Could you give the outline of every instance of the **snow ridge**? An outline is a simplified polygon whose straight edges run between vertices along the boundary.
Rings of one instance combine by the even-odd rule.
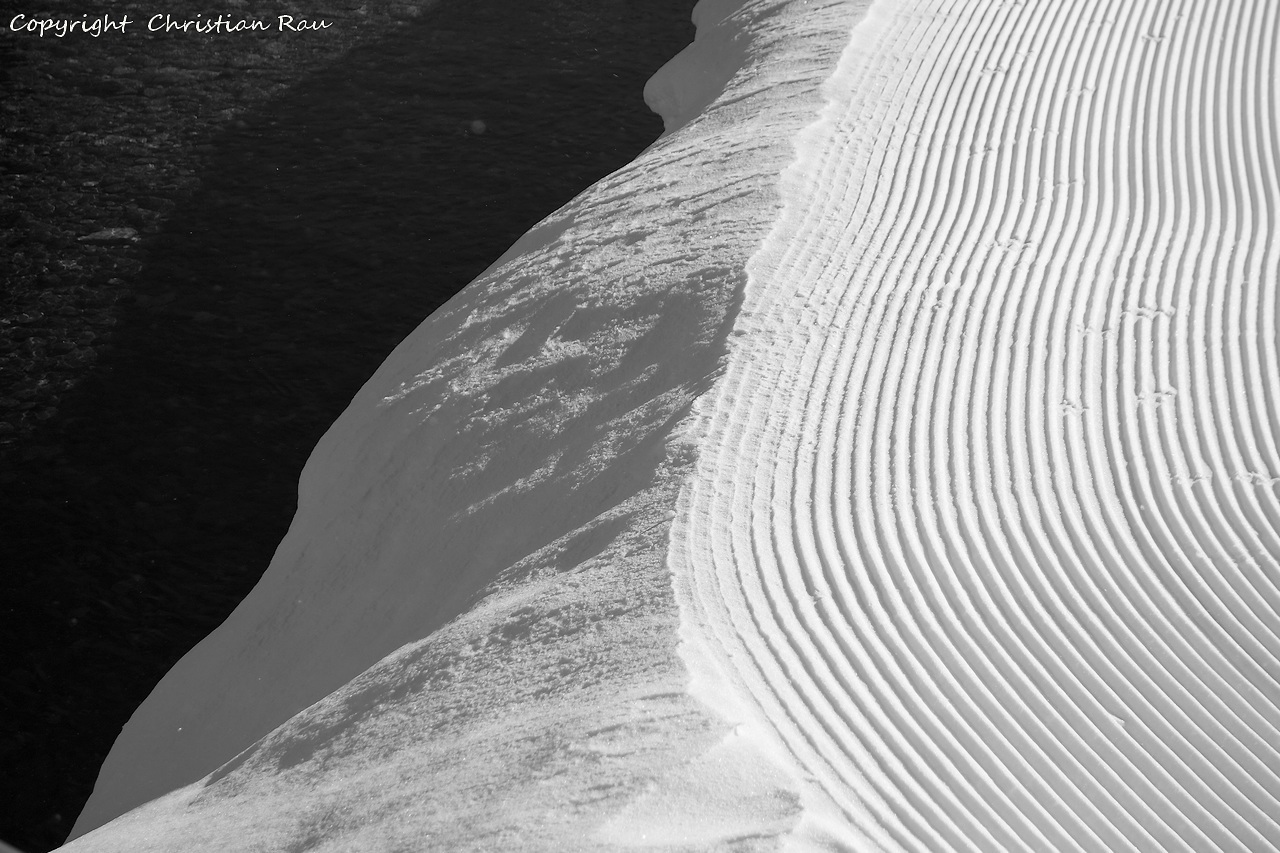
[[[783,186],[784,215],[752,263],[724,377],[696,406],[697,473],[684,487],[670,551],[695,693],[785,767],[801,787],[805,816],[790,838],[796,848],[879,850],[1259,850],[1280,848],[1280,385],[1276,293],[1280,278],[1279,5],[1263,0],[879,0],[856,28]]]
[[[841,0],[713,0],[694,15],[743,51],[736,71],[698,60],[662,73],[690,91],[718,91],[713,104],[532,229],[491,267],[399,345],[317,445],[301,477],[298,513],[261,582],[231,616],[168,673],[120,734],[67,851],[208,851],[591,850],[690,844],[765,849],[794,823],[799,807],[789,778],[686,693],[666,550],[681,484],[692,474],[694,446],[679,435],[694,400],[713,386],[746,278],[744,268],[780,215],[777,180],[793,156],[793,140],[822,107],[816,86],[831,74],[860,5]],[[708,73],[715,86],[682,75]]]

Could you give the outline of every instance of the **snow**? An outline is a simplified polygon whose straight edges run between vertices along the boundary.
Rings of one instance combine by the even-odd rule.
[[[805,815],[791,841],[856,849],[1257,850],[1280,847],[1280,503],[1275,489],[1238,473],[1277,470],[1276,293],[1280,270],[1273,233],[1280,201],[1276,63],[1280,16],[1275,3],[1045,2],[966,3],[885,0],[859,24],[825,92],[823,116],[803,132],[783,183],[784,214],[752,260],[725,375],[695,404],[698,459],[673,530],[671,561],[685,610],[686,654],[702,660],[693,693],[726,715],[753,697],[751,725],[792,758]]]
[[[668,130],[646,153],[545,220],[393,352],[317,447],[301,479],[298,516],[261,583],[230,618],[167,675],[120,736],[67,850],[749,849],[835,850],[1251,850],[1280,848],[1280,363],[1277,346],[1280,120],[1275,89],[1280,7],[1265,0],[976,0],[701,0],[696,40],[645,87]]]
[[[747,261],[778,216],[777,176],[792,158],[794,136],[821,108],[815,82],[830,71],[854,14],[833,1],[821,15],[799,4],[753,3],[727,19],[701,12],[702,29],[722,28],[744,45],[745,64],[727,85],[725,106],[700,116],[542,222],[397,348],[317,446],[300,479],[298,513],[263,579],[231,617],[168,673],[121,733],[75,830],[70,850],[220,849],[230,837],[252,849],[386,847],[430,836],[440,849],[490,849],[515,842],[560,850],[588,844],[607,819],[648,792],[649,801],[690,784],[683,762],[717,748],[732,729],[689,697],[677,648],[679,615],[665,558],[669,528],[693,456],[676,429],[719,372]],[[653,84],[677,97],[697,68],[697,48]],[[755,818],[706,825],[695,810],[686,819],[703,838],[756,825]],[[759,831],[775,832],[785,823],[774,808]],[[794,33],[811,33],[802,51],[788,42]]]

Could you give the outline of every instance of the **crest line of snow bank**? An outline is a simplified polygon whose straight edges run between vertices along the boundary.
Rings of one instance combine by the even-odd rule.
[[[1277,335],[1280,132],[1276,87],[1280,13],[1272,2],[880,0],[853,33],[820,121],[805,132],[783,190],[786,213],[753,263],[725,377],[698,405],[698,473],[685,488],[671,544],[695,694],[740,723],[804,780],[806,815],[792,841],[819,846],[831,840],[859,849],[986,850],[1272,849],[1280,845],[1280,478]]]

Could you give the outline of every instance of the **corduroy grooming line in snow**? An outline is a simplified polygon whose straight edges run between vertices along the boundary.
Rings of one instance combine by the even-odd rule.
[[[753,262],[725,376],[699,404],[699,460],[674,531],[673,557],[705,699],[748,718],[756,738],[791,756],[805,809],[796,842],[888,850],[1272,850],[1280,848],[1280,370],[1276,293],[1280,282],[1280,4],[1266,2],[884,0],[857,27],[825,94],[823,117],[803,134],[783,186],[784,215]]]

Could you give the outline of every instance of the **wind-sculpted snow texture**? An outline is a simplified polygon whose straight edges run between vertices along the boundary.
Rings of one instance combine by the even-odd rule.
[[[1259,0],[881,0],[858,26],[784,184],[785,214],[752,264],[726,376],[697,404],[699,463],[683,493],[672,552],[698,695],[742,723],[744,735],[790,754],[807,810],[793,841],[887,850],[1272,850],[1280,848],[1280,361],[1277,357],[1277,288],[1280,284],[1280,3]]]

